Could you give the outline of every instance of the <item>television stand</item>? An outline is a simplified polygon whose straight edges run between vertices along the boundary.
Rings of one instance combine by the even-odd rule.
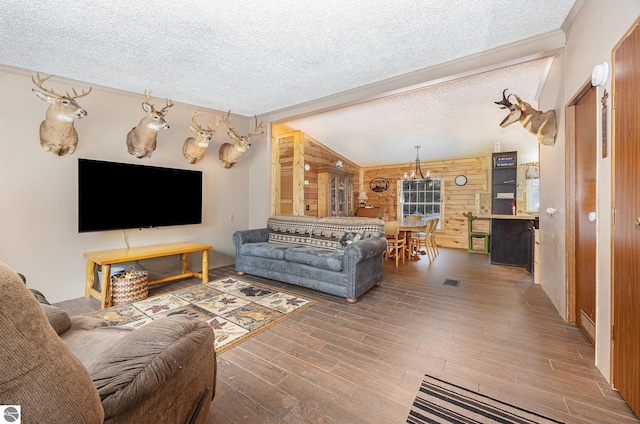
[[[86,268],[86,280],[85,297],[92,296],[100,301],[102,310],[111,306],[111,280],[110,276],[112,264],[180,254],[182,259],[181,274],[147,282],[148,286],[185,278],[194,277],[201,277],[203,285],[208,282],[208,250],[213,249],[211,245],[187,242],[165,244],[90,252],[86,252],[82,255],[87,259]],[[202,272],[188,271],[188,253],[202,251]],[[96,265],[101,265],[102,280],[101,291],[94,289]]]

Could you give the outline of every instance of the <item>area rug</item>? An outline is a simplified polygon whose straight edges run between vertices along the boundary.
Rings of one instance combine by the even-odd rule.
[[[519,423],[534,423],[538,424],[555,423],[562,423],[524,409],[478,393],[425,374],[419,391],[413,404],[406,422],[411,424],[434,423]]]
[[[315,301],[281,291],[231,278],[226,278],[203,284],[196,285],[129,304],[92,312],[87,315],[104,319],[116,325],[139,327],[161,317],[176,315],[189,315],[206,321],[214,330],[216,352],[220,353],[227,349],[312,305]]]

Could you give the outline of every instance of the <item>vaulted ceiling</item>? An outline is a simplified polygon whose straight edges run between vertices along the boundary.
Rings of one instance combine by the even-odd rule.
[[[141,0],[77,2],[4,0],[0,17],[0,64],[139,93],[151,89],[156,96],[247,116],[263,114],[293,129],[299,129],[362,166],[413,161],[416,145],[421,145],[422,160],[488,155],[498,140],[505,150],[537,151],[537,140],[520,127],[499,128],[499,123],[507,113],[492,102],[500,99],[505,88],[535,105],[553,58],[563,46],[564,33],[584,0],[540,0],[520,3],[509,0],[485,0],[478,2],[455,0],[324,1],[278,0],[251,2],[223,2],[207,0],[174,0],[160,4]]]

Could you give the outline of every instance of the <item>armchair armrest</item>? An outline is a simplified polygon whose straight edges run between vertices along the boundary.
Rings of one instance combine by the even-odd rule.
[[[44,312],[47,319],[58,335],[60,335],[67,331],[71,326],[71,319],[66,311],[58,307],[51,305],[47,303],[40,303],[40,307]]]
[[[156,320],[125,335],[112,346],[103,351],[97,359],[87,368],[99,393],[107,422],[111,419],[124,422],[144,422],[149,419],[146,415],[150,409],[166,422],[185,422],[196,407],[204,389],[209,388],[214,392],[216,366],[213,329],[203,321],[181,316],[176,316]]]

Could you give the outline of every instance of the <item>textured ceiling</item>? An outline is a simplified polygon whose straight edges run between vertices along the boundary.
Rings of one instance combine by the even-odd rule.
[[[295,106],[351,91],[560,30],[576,0],[537,0],[533,2],[514,2],[510,0],[486,0],[475,2],[456,0],[386,0],[326,0],[320,3],[303,0],[277,0],[253,2],[224,2],[208,0],[174,0],[157,4],[147,0],[40,1],[3,0],[0,15],[0,64],[139,93],[150,88],[156,96],[247,116],[294,110]],[[504,117],[496,105],[493,112],[478,113],[478,104],[497,101],[503,88],[509,88],[532,102],[544,75],[545,62],[534,62],[517,70],[498,70],[498,79],[489,73],[393,97],[338,109],[297,121],[301,130],[348,157],[368,156],[358,161],[362,166],[390,160],[378,144],[393,145],[405,157],[412,157],[413,145],[430,143],[428,149],[434,152],[451,146],[456,154],[475,138],[494,139],[496,134],[471,137],[467,131],[482,129],[483,122],[499,123]],[[328,125],[340,130],[343,138],[327,131]],[[523,131],[512,127],[504,140]],[[358,156],[352,156],[346,145],[357,146]],[[367,150],[360,140],[364,137],[373,144]]]
[[[345,157],[354,159],[360,166],[371,166],[412,161],[416,154],[415,146],[420,146],[420,161],[425,161],[490,155],[496,142],[500,142],[502,151],[518,151],[523,154],[536,155],[539,146],[536,137],[527,132],[517,123],[503,129],[498,125],[509,113],[493,102],[501,100],[502,91],[506,88],[535,105],[533,101],[550,59],[539,59],[471,76],[426,88],[345,107],[296,119],[289,119],[283,124],[292,129],[301,130]]]

